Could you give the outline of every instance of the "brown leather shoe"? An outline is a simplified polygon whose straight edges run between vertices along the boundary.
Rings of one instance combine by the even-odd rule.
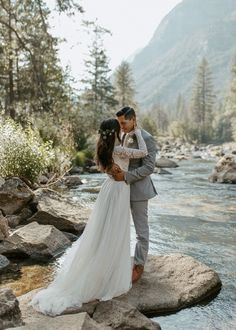
[[[144,266],[142,265],[134,265],[132,275],[132,283],[133,283],[137,282],[140,278],[144,270]]]

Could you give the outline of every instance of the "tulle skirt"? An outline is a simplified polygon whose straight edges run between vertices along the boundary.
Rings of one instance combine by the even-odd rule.
[[[127,292],[132,287],[131,276],[132,269],[130,251],[130,186],[123,182],[116,182],[111,178],[107,178],[103,184],[83,234],[72,245],[64,254],[64,260],[61,267],[56,274],[54,280],[50,283],[48,287],[36,293],[30,303],[33,308],[45,314],[52,315],[59,315],[67,308],[76,306],[80,307],[82,304],[96,299],[101,300],[108,300]]]

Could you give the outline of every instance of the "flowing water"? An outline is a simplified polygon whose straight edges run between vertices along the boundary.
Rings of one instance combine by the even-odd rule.
[[[152,318],[161,324],[162,330],[170,330],[174,329],[183,330],[229,330],[236,329],[236,185],[210,183],[207,179],[214,165],[214,162],[199,160],[179,162],[179,168],[169,169],[172,174],[162,175],[153,174],[152,178],[158,191],[159,195],[151,200],[149,204],[150,244],[150,254],[159,254],[180,253],[187,254],[206,264],[218,272],[223,284],[220,293],[210,302],[185,309],[173,314]],[[66,193],[75,199],[82,199],[84,203],[92,207],[97,195],[88,191],[96,191],[105,178],[105,174],[81,175],[85,183],[78,188]],[[60,263],[60,259],[53,265],[46,266],[40,265],[36,266],[26,265],[22,267],[21,274],[27,273],[27,284],[32,279],[31,289],[36,286],[35,280],[37,273],[41,276],[37,286],[41,286],[41,282],[45,283],[51,278],[50,274]],[[134,250],[135,238],[135,231],[132,223],[131,234],[131,240],[132,250]],[[14,288],[19,287],[20,275],[11,286]],[[9,286],[10,280],[5,280],[4,286]]]

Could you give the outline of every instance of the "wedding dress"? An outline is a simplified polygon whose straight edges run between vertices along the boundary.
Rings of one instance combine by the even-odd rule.
[[[97,299],[103,301],[108,300],[125,293],[131,288],[132,284],[131,279],[132,269],[130,251],[130,186],[123,181],[119,182],[115,181],[112,177],[108,176],[101,188],[85,229],[83,233],[64,254],[64,260],[61,267],[57,272],[54,279],[48,286],[48,287],[37,292],[29,304],[36,310],[46,314],[54,316],[60,314],[66,309],[70,307],[79,307],[84,303]],[[115,146],[113,154],[114,162],[120,166],[124,171],[128,170],[129,158],[140,158],[147,155],[147,149],[140,130],[136,129],[135,132],[137,138],[139,149],[133,149],[121,146]]]

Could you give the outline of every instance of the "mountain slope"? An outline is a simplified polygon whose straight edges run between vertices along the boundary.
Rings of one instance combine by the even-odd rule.
[[[165,17],[158,27],[148,45],[136,55],[131,65],[136,83],[137,93],[137,98],[141,105],[142,109],[148,108],[153,104],[160,102],[164,104],[174,104],[179,92],[189,98],[196,69],[204,55],[209,62],[213,75],[215,90],[218,96],[223,96],[227,90],[233,58],[236,52],[236,0],[183,0]]]

